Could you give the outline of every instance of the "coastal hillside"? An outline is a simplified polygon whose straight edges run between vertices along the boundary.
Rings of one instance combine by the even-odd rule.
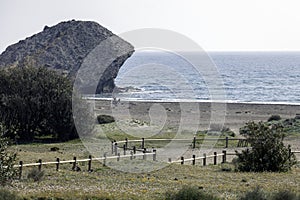
[[[120,68],[127,58],[131,56],[134,50],[133,46],[112,33],[112,32],[95,22],[89,21],[80,21],[73,20],[69,21],[63,22],[51,27],[45,26],[43,31],[7,47],[5,51],[0,56],[0,67],[19,67],[31,65],[36,66],[43,66],[57,70],[73,79],[75,78],[77,72],[87,55],[98,45],[105,40],[111,37],[117,38],[119,42],[118,42],[117,46],[111,46],[108,48],[115,48],[122,49],[122,54],[117,58],[108,66],[101,66],[106,69],[100,69],[101,73],[96,93],[111,92],[115,85],[114,80]],[[105,54],[108,49],[101,49],[99,54]]]

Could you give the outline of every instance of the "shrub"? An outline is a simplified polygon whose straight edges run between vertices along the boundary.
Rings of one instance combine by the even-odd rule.
[[[258,187],[253,190],[248,192],[244,195],[244,196],[239,199],[242,200],[267,200],[267,195]]]
[[[257,172],[268,171],[279,172],[286,171],[290,170],[292,166],[296,164],[296,159],[295,155],[289,152],[289,148],[284,146],[283,140],[285,136],[283,132],[283,127],[278,124],[274,124],[269,126],[261,122],[257,123],[249,122],[240,131],[246,138],[251,145],[252,149],[243,150],[238,156],[237,163],[237,169],[241,171],[253,171]]]
[[[2,188],[1,190],[0,188],[0,200],[21,200],[21,198],[17,195],[16,194],[11,192],[8,190]]]
[[[281,191],[277,193],[273,196],[272,200],[300,200],[300,196],[296,196],[298,195],[294,193],[289,191]]]
[[[5,131],[5,130],[4,126],[0,124],[0,185],[3,186],[11,182],[16,175],[16,171],[14,167],[13,167],[15,163],[16,157],[16,153],[8,151],[8,148],[10,144],[10,140],[7,138],[3,136]]]
[[[31,179],[35,182],[40,182],[44,176],[44,171],[41,171],[36,168],[32,168],[28,174],[27,177],[29,179]]]
[[[234,170],[234,165],[229,163],[222,163],[221,166],[221,171],[228,172],[230,172]]]
[[[273,121],[277,121],[281,120],[281,119],[280,115],[273,115],[269,117],[268,122]]]
[[[115,122],[115,121],[114,117],[107,115],[98,115],[97,118],[98,123],[101,124],[105,124]]]
[[[177,192],[178,193],[168,192],[166,195],[166,200],[216,200],[219,198],[217,198],[212,195],[205,193],[202,189],[201,191],[198,187],[192,186],[184,186],[184,187]]]
[[[59,140],[64,140],[73,139],[77,137],[76,131],[74,127],[72,112],[72,90],[73,88],[71,82],[68,78],[58,74],[56,71],[50,70],[44,67],[31,67],[25,66],[23,67],[11,68],[3,70],[0,70],[0,95],[0,119],[9,129],[7,133],[7,136],[13,139],[17,139],[22,142],[31,142],[38,136],[50,135]]]

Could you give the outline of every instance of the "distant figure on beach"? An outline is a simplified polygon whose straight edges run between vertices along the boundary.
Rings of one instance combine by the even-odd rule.
[[[115,97],[113,97],[113,105],[117,106],[120,102],[120,98],[118,99]]]

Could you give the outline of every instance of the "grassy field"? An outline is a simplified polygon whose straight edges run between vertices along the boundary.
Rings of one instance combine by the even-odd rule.
[[[22,179],[14,181],[12,185],[7,188],[11,191],[14,191],[24,197],[52,197],[74,199],[87,199],[84,197],[99,197],[114,199],[164,199],[166,192],[171,191],[176,191],[187,185],[192,185],[198,188],[223,199],[238,199],[242,194],[259,186],[264,190],[271,193],[282,190],[289,190],[294,192],[298,192],[300,187],[300,166],[295,166],[291,172],[283,173],[239,173],[232,171],[223,171],[222,168],[229,168],[232,166],[216,165],[200,166],[200,164],[193,166],[188,163],[186,165],[172,164],[160,170],[147,173],[141,173],[137,174],[118,171],[105,167],[99,162],[94,161],[92,165],[93,172],[88,172],[86,163],[78,164],[82,171],[76,172],[71,170],[72,164],[62,164],[59,171],[55,171],[55,165],[43,166],[42,170],[46,173],[41,181],[35,182],[27,178],[27,174],[32,168],[24,168]],[[39,158],[45,161],[55,161],[58,156],[62,160],[71,160],[75,155],[79,159],[88,157],[89,153],[79,139],[65,143],[43,144],[17,145],[12,148],[18,152],[18,159],[26,163],[36,162]],[[58,147],[59,151],[50,151],[51,147]]]

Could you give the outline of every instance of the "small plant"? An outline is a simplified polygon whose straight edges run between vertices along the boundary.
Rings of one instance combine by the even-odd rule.
[[[54,152],[59,150],[59,148],[57,147],[52,147],[51,146],[50,151],[54,151]]]
[[[111,123],[115,122],[115,121],[114,117],[113,117],[109,115],[98,115],[97,118],[98,123],[100,124],[104,124]]]
[[[273,121],[277,121],[281,120],[281,116],[279,115],[271,115],[273,116],[269,117],[268,122]]]
[[[281,191],[277,193],[273,196],[272,200],[300,200],[300,196],[296,196],[298,195],[294,193],[289,191]]]
[[[228,172],[234,171],[234,165],[229,163],[222,163],[221,166],[221,171]]]
[[[217,198],[212,195],[206,193],[202,190],[197,187],[193,186],[184,186],[184,187],[177,192],[178,193],[168,192],[166,195],[166,200],[216,200],[219,198]]]
[[[8,190],[4,189],[0,189],[0,200],[21,200],[21,198],[17,195],[16,194],[11,192]]]
[[[266,194],[258,187],[253,190],[248,192],[244,195],[244,196],[239,199],[241,200],[266,200],[268,199]]]
[[[40,170],[36,168],[32,168],[32,170],[28,173],[27,178],[30,179],[31,179],[35,182],[40,182],[44,176],[44,171],[40,171]]]

